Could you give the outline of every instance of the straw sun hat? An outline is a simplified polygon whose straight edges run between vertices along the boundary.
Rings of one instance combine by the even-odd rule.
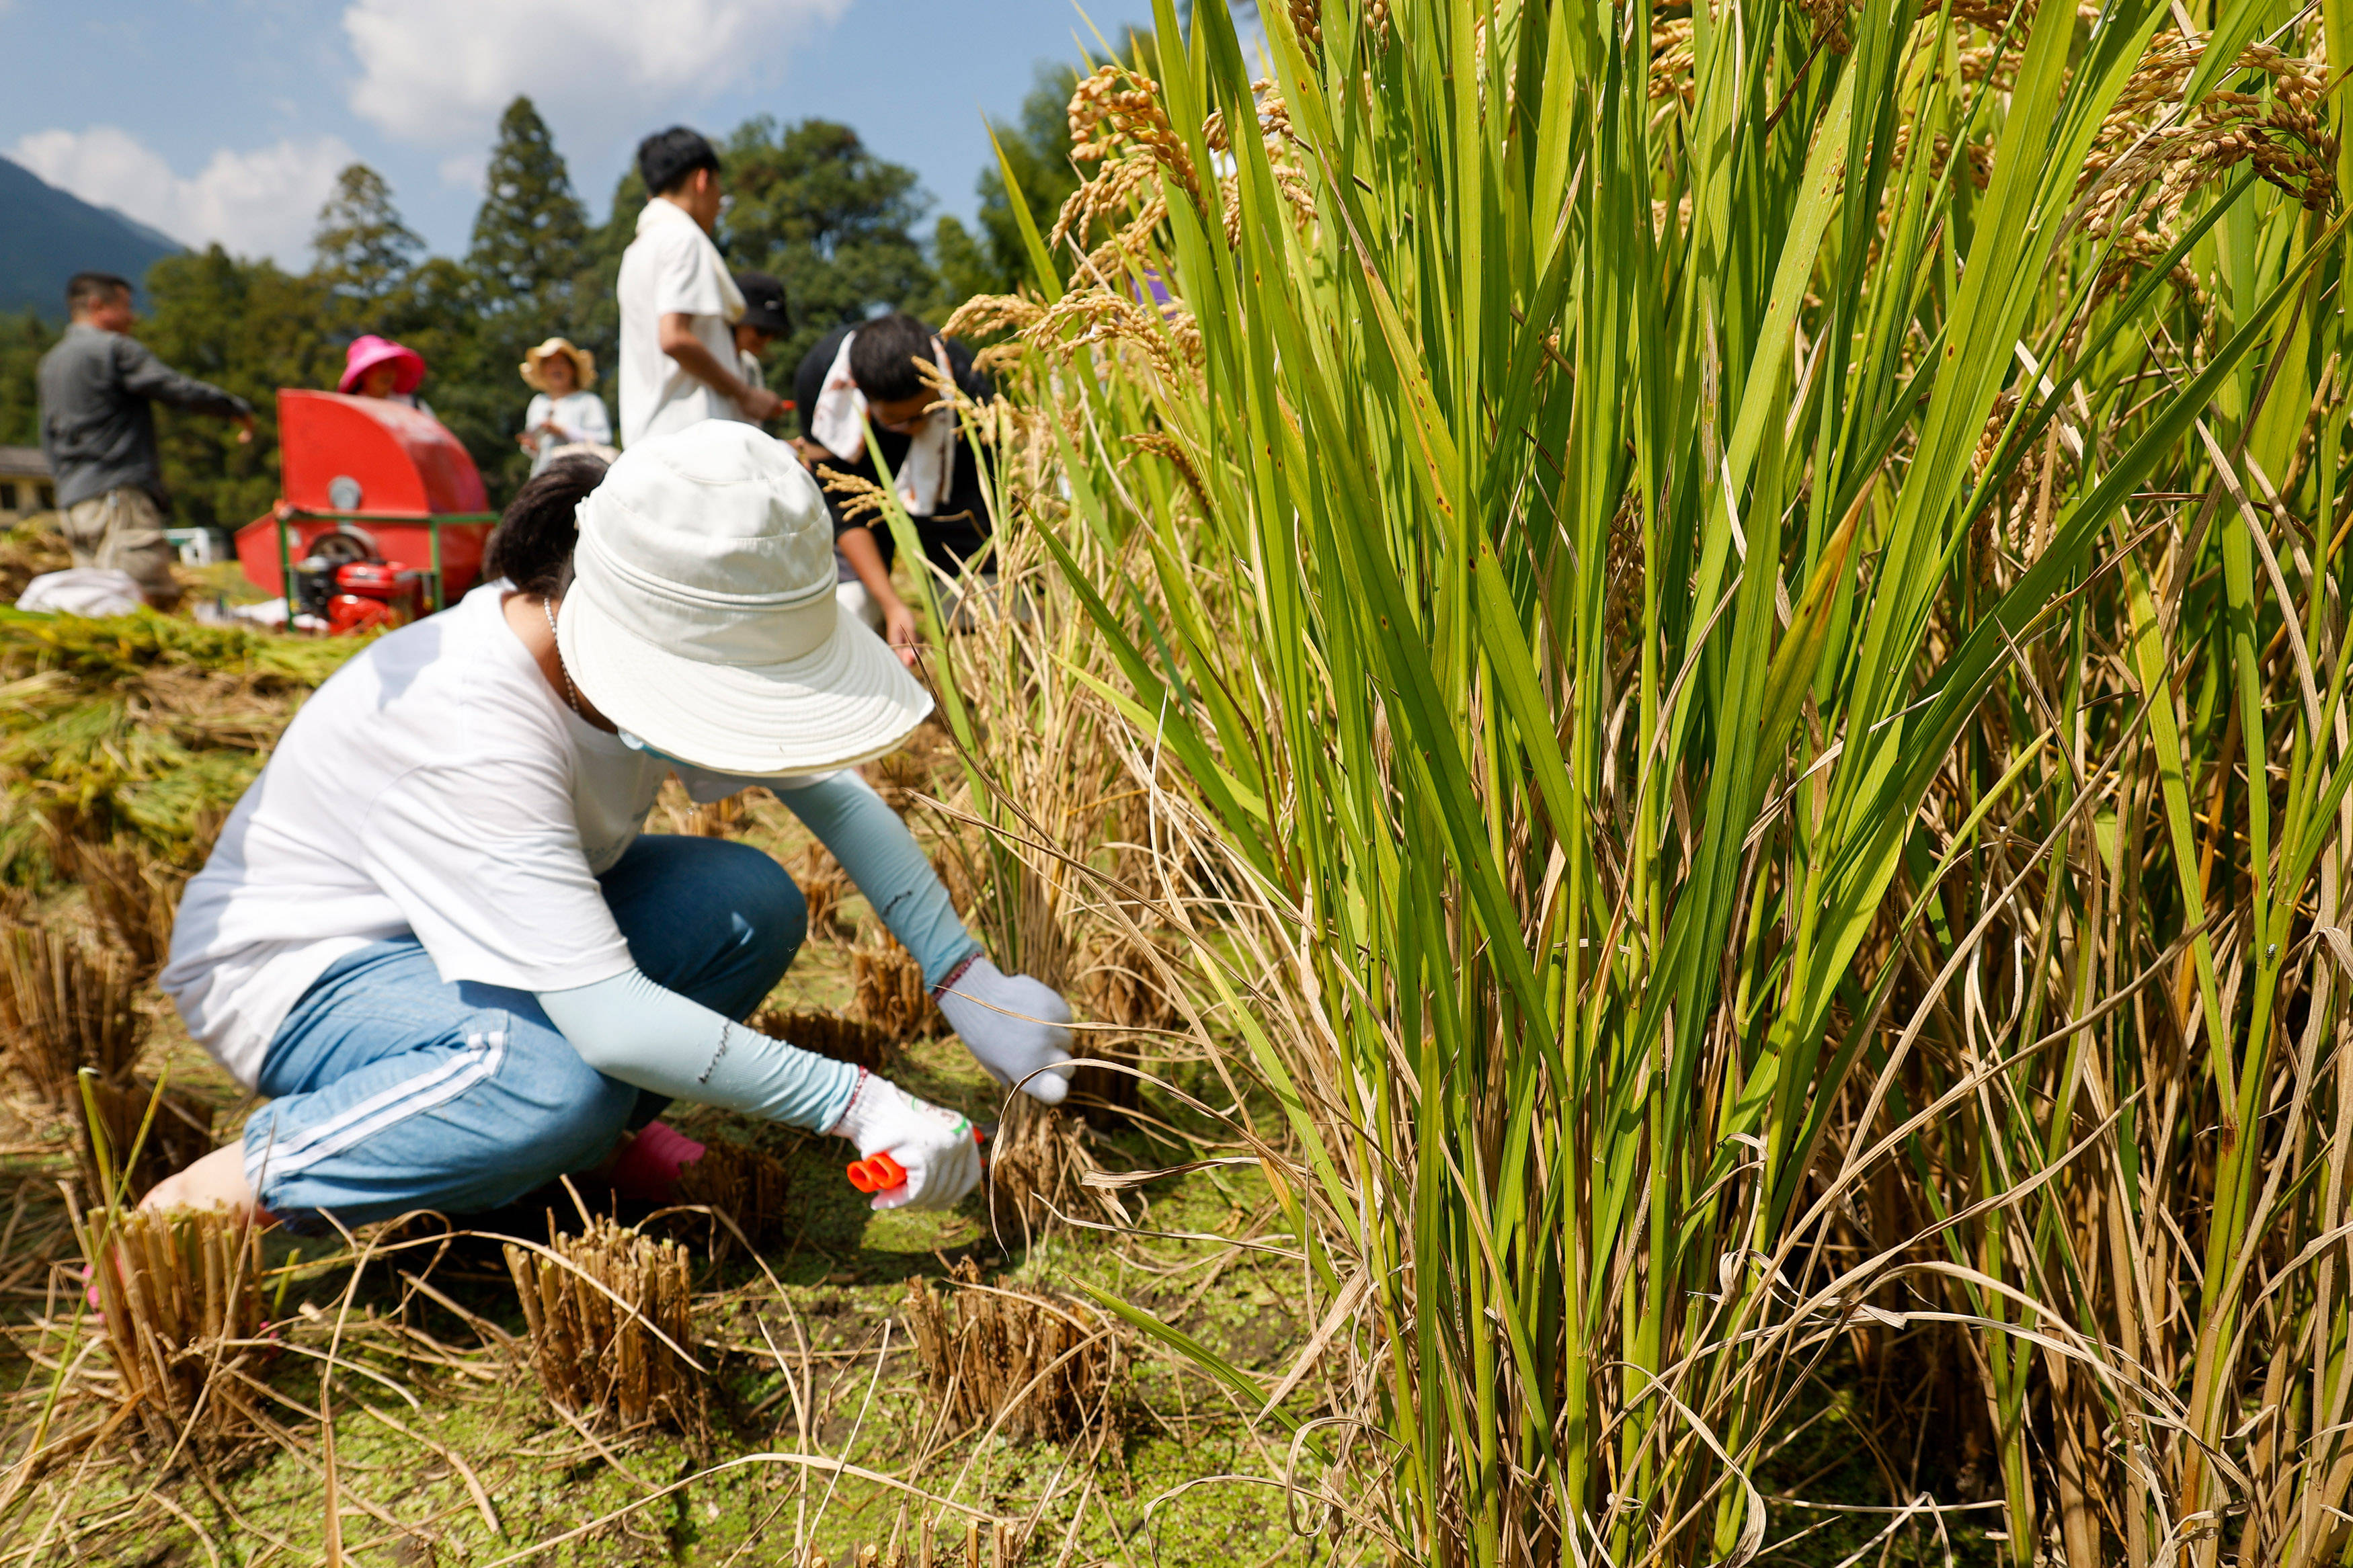
[[[869,760],[895,749],[932,709],[932,700],[883,642],[838,603],[830,518],[817,483],[785,446],[742,421],[710,420],[631,446],[579,506],[574,582],[560,604],[558,649],[577,689],[614,724],[670,759],[722,773],[752,776],[818,773]]]
[[[596,373],[593,353],[578,347],[564,337],[553,336],[528,351],[520,367],[522,378],[535,390],[546,391],[541,366],[546,358],[559,353],[570,356],[575,367],[575,391],[586,391],[596,384]]]

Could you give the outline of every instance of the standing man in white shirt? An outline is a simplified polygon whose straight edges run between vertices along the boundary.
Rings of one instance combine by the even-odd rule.
[[[623,447],[712,418],[764,423],[780,412],[781,399],[742,377],[732,328],[746,305],[712,237],[723,205],[720,158],[706,139],[688,128],[674,127],[647,138],[638,148],[638,171],[650,195],[622,260],[617,289],[620,314],[619,416]]]

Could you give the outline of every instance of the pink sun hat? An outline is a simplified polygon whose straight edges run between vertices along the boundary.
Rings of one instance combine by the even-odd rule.
[[[394,386],[396,393],[405,395],[413,393],[426,376],[425,360],[413,350],[375,334],[364,334],[350,343],[344,370],[338,384],[338,391],[349,395],[369,369],[380,363],[391,363],[398,366]]]

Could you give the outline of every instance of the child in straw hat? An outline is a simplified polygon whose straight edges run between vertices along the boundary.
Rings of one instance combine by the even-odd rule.
[[[596,378],[594,355],[556,335],[528,351],[520,368],[522,379],[536,391],[526,410],[525,427],[518,437],[521,447],[533,454],[533,476],[542,472],[562,448],[584,445],[609,448],[613,437],[603,400],[591,391]]]

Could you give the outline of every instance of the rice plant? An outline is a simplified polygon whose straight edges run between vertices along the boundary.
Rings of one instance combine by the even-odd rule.
[[[1347,1522],[1403,1560],[1451,1563],[1746,1562],[1817,1521],[1769,1500],[1771,1467],[1832,1382],[1909,1355],[1966,1369],[1915,1413],[1952,1452],[1984,1447],[2014,1561],[2318,1563],[2344,1552],[2349,1432],[2348,944],[2341,891],[2353,837],[2345,620],[2342,14],[2259,0],[2024,5],[1979,0],[1601,7],[1552,0],[1305,0],[1263,8],[1264,58],[1249,59],[1224,8],[1159,5],[1151,47],[1089,77],[1071,103],[1073,142],[1101,169],[1034,246],[1036,289],[966,307],[960,328],[996,330],[1054,473],[1017,499],[1116,668],[1078,671],[1198,858],[1190,885],[1153,890],[1194,944],[1203,1027],[1283,1108],[1282,1126],[1236,1126],[1271,1174],[1328,1329],[1273,1386],[1113,1300],[1293,1435],[1293,1470],[1362,1478]],[[1952,1503],[1915,1447],[1878,1462],[1886,1508]],[[1285,1402],[1321,1354],[1343,1374],[1331,1409]]]

